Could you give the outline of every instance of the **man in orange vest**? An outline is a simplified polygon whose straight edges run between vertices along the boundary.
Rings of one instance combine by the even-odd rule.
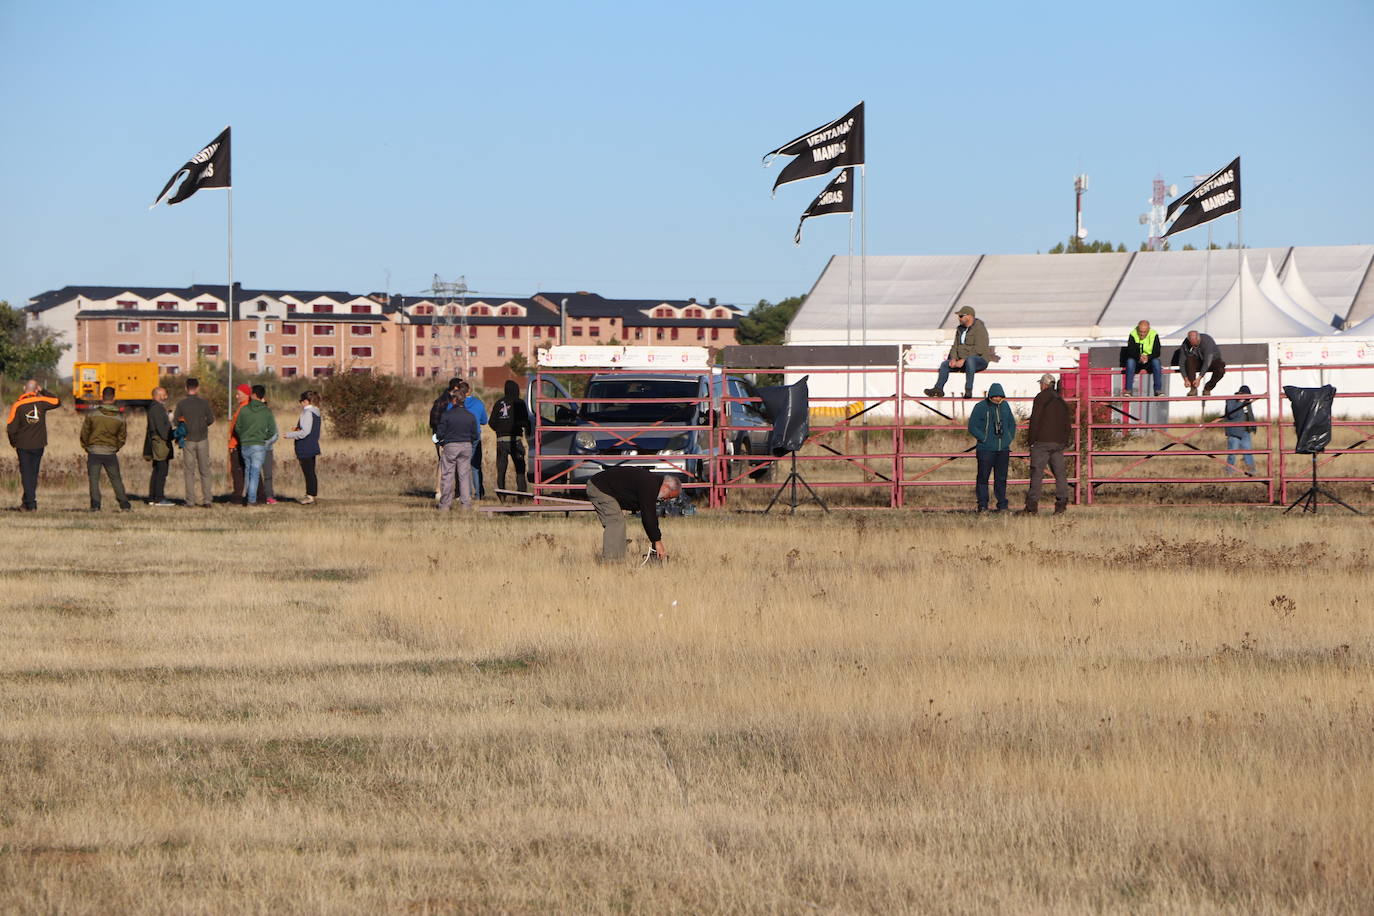
[[[46,412],[60,406],[60,399],[40,386],[35,379],[25,381],[23,392],[10,408],[7,420],[7,433],[10,444],[16,449],[22,482],[22,498],[18,511],[36,511],[36,490],[42,456],[47,444]]]

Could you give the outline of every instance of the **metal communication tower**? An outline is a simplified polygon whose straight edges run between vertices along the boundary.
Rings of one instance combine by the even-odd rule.
[[[1151,208],[1148,213],[1139,215],[1139,224],[1148,226],[1147,247],[1151,252],[1162,249],[1162,238],[1164,229],[1167,199],[1177,194],[1177,185],[1166,186],[1162,177],[1158,174],[1153,181],[1152,195],[1149,201]]]
[[[1074,236],[1076,240],[1075,247],[1080,248],[1087,235],[1087,230],[1083,227],[1082,216],[1082,196],[1088,189],[1088,175],[1080,174],[1074,177],[1075,201],[1075,229]]]
[[[469,378],[471,362],[468,349],[467,296],[472,290],[466,285],[465,276],[461,276],[455,281],[445,281],[436,273],[429,291],[434,300],[436,309],[432,323],[433,346],[438,346],[445,370],[450,376],[459,375],[464,378]]]

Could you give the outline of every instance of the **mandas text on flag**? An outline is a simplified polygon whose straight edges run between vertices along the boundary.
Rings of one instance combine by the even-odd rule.
[[[1194,196],[1199,199],[1204,212],[1209,212],[1217,207],[1233,202],[1235,198],[1235,190],[1229,188],[1223,192],[1204,199],[1202,199],[1202,195],[1210,194],[1221,187],[1234,183],[1234,170],[1229,169],[1204,184],[1197,189]]]
[[[844,141],[831,143],[827,142],[842,137],[850,132],[854,124],[854,118],[849,118],[841,124],[837,124],[824,131],[819,132],[807,137],[806,142],[811,148],[814,162],[822,162],[836,157],[848,151]]]

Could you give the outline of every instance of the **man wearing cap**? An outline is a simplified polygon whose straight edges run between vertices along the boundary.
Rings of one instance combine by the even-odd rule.
[[[973,398],[975,373],[986,369],[992,356],[987,329],[982,321],[976,318],[973,307],[963,306],[956,312],[959,326],[955,333],[953,342],[946,360],[941,362],[936,385],[923,391],[927,397],[945,397],[944,388],[952,370],[961,370],[965,373],[964,398]]]
[[[1054,472],[1056,484],[1056,497],[1054,514],[1062,514],[1066,511],[1070,494],[1066,471],[1064,452],[1067,444],[1072,440],[1072,427],[1070,410],[1057,389],[1056,381],[1052,375],[1046,374],[1039,378],[1040,391],[1034,399],[1028,427],[1028,440],[1030,448],[1029,486],[1024,511],[1028,514],[1036,514],[1046,465]]]
[[[988,477],[990,473],[994,476],[994,494],[997,512],[1005,511],[1008,507],[1006,492],[1010,452],[1016,431],[1015,417],[1006,401],[1003,387],[997,382],[989,386],[987,397],[978,402],[970,412],[968,431],[976,440],[975,453],[977,464],[975,492],[978,512],[988,511]]]

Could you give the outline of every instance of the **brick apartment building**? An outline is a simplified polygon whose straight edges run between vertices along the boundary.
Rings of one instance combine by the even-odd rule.
[[[324,291],[254,290],[235,285],[233,316],[228,315],[228,287],[198,284],[187,288],[71,286],[37,295],[27,304],[28,322],[47,326],[73,345],[58,365],[60,375],[70,376],[74,362],[117,361],[155,361],[163,374],[185,373],[202,357],[216,362],[228,359],[231,333],[236,369],[274,373],[283,377],[320,377],[336,371],[372,372],[424,378],[464,374],[476,379],[521,355],[533,362],[534,349],[555,344],[610,343],[724,347],[734,343],[741,312],[734,306],[708,301],[606,299],[594,293],[538,293],[529,298],[477,297],[449,299]]]

